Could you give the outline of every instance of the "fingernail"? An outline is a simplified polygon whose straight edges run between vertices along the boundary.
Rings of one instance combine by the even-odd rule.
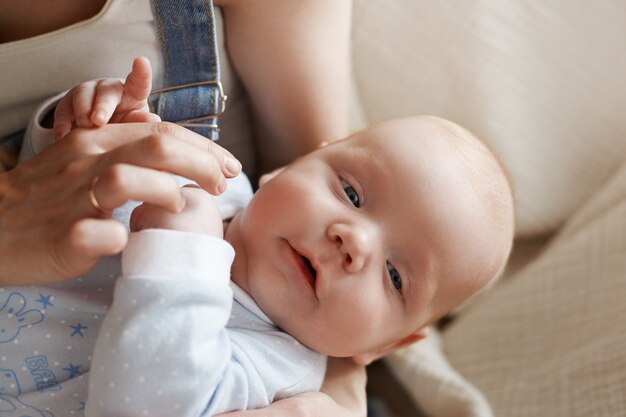
[[[241,166],[240,162],[233,158],[225,154],[224,159],[224,165],[226,170],[229,174],[234,176],[238,174],[239,174],[240,171],[242,166]]]

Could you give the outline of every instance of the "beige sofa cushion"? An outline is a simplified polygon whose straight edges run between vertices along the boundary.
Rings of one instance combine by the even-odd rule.
[[[517,192],[517,218],[518,236],[528,236],[553,231],[613,172],[626,151],[626,118],[624,114],[626,99],[626,54],[622,45],[626,35],[626,14],[622,3],[616,0],[597,3],[529,2],[393,0],[356,0],[354,7],[354,60],[356,81],[366,119],[370,122],[408,114],[435,114],[457,121],[483,138],[498,154],[511,173]]]

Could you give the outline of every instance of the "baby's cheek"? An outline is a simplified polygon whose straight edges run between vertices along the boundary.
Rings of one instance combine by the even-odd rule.
[[[364,292],[355,292],[350,296],[345,298],[345,301],[338,304],[333,315],[343,319],[338,322],[342,323],[342,332],[357,338],[361,335],[370,335],[386,325],[386,319],[383,317],[388,317],[388,313],[386,307],[378,300],[366,291]]]

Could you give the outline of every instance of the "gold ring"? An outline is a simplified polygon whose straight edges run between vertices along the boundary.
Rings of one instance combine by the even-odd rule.
[[[89,198],[92,205],[99,213],[104,214],[109,214],[109,212],[102,207],[98,201],[95,194],[95,187],[97,182],[100,178],[99,176],[95,176],[92,181],[89,188]]]

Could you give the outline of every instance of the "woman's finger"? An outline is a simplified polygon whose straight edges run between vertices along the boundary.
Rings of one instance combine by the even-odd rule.
[[[98,144],[104,152],[114,149],[124,144],[134,141],[143,139],[149,136],[160,136],[169,137],[169,140],[185,142],[192,145],[201,150],[207,150],[210,143],[221,150],[221,152],[230,153],[205,137],[181,126],[168,122],[160,122],[158,123],[132,123],[110,124],[104,126],[96,130],[82,130],[78,129],[71,132],[71,135],[82,136],[87,136],[91,142]]]
[[[16,168],[16,181],[25,184],[69,171],[68,175],[76,173],[77,177],[69,180],[73,183],[82,176],[84,182],[106,171],[109,167],[121,163],[170,172],[193,180],[206,190],[214,194],[218,194],[224,191],[226,184],[225,178],[235,177],[241,171],[241,165],[230,153],[215,143],[180,126],[165,122],[156,123],[108,124],[97,129],[75,129],[68,133],[62,140]]]
[[[174,178],[171,174],[147,168],[124,164],[117,164],[110,167],[99,176],[93,187],[93,196],[101,208],[106,211],[110,211],[132,200],[141,201],[158,206],[175,213],[180,211],[184,206],[184,201],[181,196],[180,189]]]
[[[128,237],[127,229],[120,223],[111,219],[101,219],[85,218],[74,223],[66,235],[53,246],[53,254],[52,259],[57,263],[56,268],[62,276],[75,276],[86,272],[93,267],[100,257],[113,255],[118,253],[125,247]]]
[[[70,132],[59,142],[14,169],[17,183],[26,184],[33,181],[38,181],[67,171],[80,173],[84,178],[90,179],[96,175],[100,175],[109,167],[119,163],[126,163],[166,171],[186,177],[198,183],[209,192],[219,193],[220,189],[217,185],[222,184],[221,179],[235,177],[241,169],[241,165],[229,152],[205,138],[180,126],[165,122],[149,123],[108,124],[97,129],[75,129]],[[77,182],[75,177],[71,182]]]
[[[216,143],[212,141],[209,141],[208,149],[210,153],[214,155],[217,160],[220,161],[220,165],[222,166],[222,171],[224,175],[228,178],[232,178],[236,176],[241,172],[242,166],[241,164],[232,154]]]
[[[125,114],[119,122],[124,123],[149,123],[160,122],[161,118],[156,114],[152,113],[146,108],[144,109],[136,110]]]
[[[77,140],[82,141],[81,138],[88,139],[89,143],[97,144],[100,149],[104,152],[115,149],[122,145],[132,142],[144,139],[151,136],[163,137],[175,142],[183,142],[193,146],[200,150],[208,151],[222,158],[227,155],[234,160],[237,167],[241,167],[239,163],[230,152],[223,148],[218,144],[192,131],[174,123],[166,122],[160,122],[156,123],[130,123],[108,124],[99,129],[93,130],[76,129],[71,132],[69,136],[76,137]]]
[[[203,188],[213,194],[221,194],[226,188],[226,178],[238,174],[241,165],[219,146],[207,140],[204,141],[205,148],[202,152],[194,145],[167,135],[154,135],[118,147],[104,156],[104,164],[110,166],[120,163],[130,164],[174,173],[190,179],[196,182]]]

